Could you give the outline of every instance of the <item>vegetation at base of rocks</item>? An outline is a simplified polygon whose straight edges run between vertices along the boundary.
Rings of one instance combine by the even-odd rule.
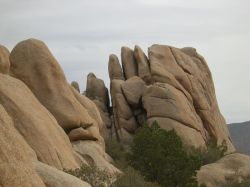
[[[240,182],[238,181],[226,181],[228,182],[224,185],[222,186],[225,187],[250,187],[250,180],[244,180]]]
[[[111,186],[112,181],[112,177],[104,170],[102,170],[98,168],[95,166],[82,165],[80,168],[73,170],[68,170],[64,169],[64,173],[65,172],[74,176],[90,184],[91,186],[96,187],[102,187]]]
[[[175,187],[179,186],[184,187],[205,187],[205,185],[198,185],[195,177],[196,175],[196,171],[203,165],[215,162],[225,155],[227,149],[224,144],[217,146],[217,142],[213,139],[209,140],[207,144],[207,149],[202,149],[188,148],[184,146],[180,138],[176,133],[175,130],[167,131],[160,128],[156,121],[151,126],[145,125],[137,130],[134,136],[133,143],[130,148],[129,152],[118,142],[114,139],[110,139],[106,141],[106,151],[113,159],[116,167],[123,171],[122,175],[118,176],[116,181],[113,184],[111,178],[105,171],[101,170],[94,166],[87,166],[83,165],[80,169],[65,171],[87,182],[93,186],[98,187],[108,186],[111,187],[128,187],[132,186],[139,187]],[[234,181],[229,183],[236,185]],[[232,187],[230,186],[224,186],[227,187]],[[231,186],[234,187],[239,187],[237,186]]]
[[[200,159],[201,163],[201,165],[204,165],[216,162],[217,161],[222,158],[226,154],[227,150],[227,147],[225,142],[223,141],[221,145],[219,145],[217,144],[217,140],[213,138],[210,138],[207,143],[207,147],[206,149],[198,148],[191,148],[187,151],[189,152],[196,157],[197,157]]]
[[[133,168],[130,166],[123,170],[124,174],[118,177],[118,179],[110,186],[113,187],[161,187],[158,184],[145,181],[144,177],[137,171]]]
[[[174,187],[178,186],[187,187],[193,187],[198,186],[197,182],[195,178],[196,174],[196,170],[200,169],[201,163],[199,157],[194,156],[191,154],[187,154],[180,138],[176,133],[175,130],[166,131],[160,128],[156,122],[154,122],[151,127],[145,125],[139,129],[136,133],[134,137],[133,143],[131,146],[131,152],[128,157],[130,165],[139,171],[148,180],[153,182],[157,182],[163,186]]]

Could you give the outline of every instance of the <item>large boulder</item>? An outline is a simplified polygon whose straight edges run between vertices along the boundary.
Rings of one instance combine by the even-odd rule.
[[[34,164],[36,171],[39,175],[47,187],[91,187],[89,184],[71,175],[57,169],[49,166],[43,163],[36,161]]]
[[[12,187],[16,186],[21,187],[34,187],[32,186],[41,187],[45,187],[45,186],[41,179],[37,174],[34,168],[31,161],[36,160],[36,155],[34,152],[25,141],[24,139],[18,132],[15,128],[12,120],[5,110],[1,104],[0,106],[0,187]]]
[[[124,80],[124,76],[122,70],[122,69],[117,56],[113,54],[112,53],[109,57],[108,67],[109,75],[109,76],[111,80],[113,79],[117,79]]]
[[[245,179],[249,179],[250,175],[250,156],[241,154],[239,153],[234,153],[223,157],[223,158],[218,161],[214,163],[203,166],[201,168],[197,173],[197,179],[200,184],[204,184],[208,187],[221,187],[226,186],[227,183],[231,181],[240,181]]]
[[[32,91],[38,99],[53,115],[64,130],[68,131],[75,128],[84,127],[89,126],[89,119],[86,112],[74,96],[67,82],[63,71],[60,66],[56,60],[50,52],[47,46],[41,41],[34,39],[30,39],[21,42],[15,46],[11,53],[10,57],[11,65],[11,75],[23,81]]]
[[[147,57],[140,47],[137,44],[134,49],[134,56],[136,60],[138,68],[138,76],[140,77],[148,84],[152,83],[151,73],[150,70],[149,61]]]
[[[137,76],[137,65],[134,57],[134,53],[133,50],[127,47],[122,47],[121,50],[121,56],[123,71],[126,79],[128,79],[134,76]]]
[[[99,168],[105,171],[114,176],[121,173],[120,170],[119,170],[111,164],[112,160],[112,158],[106,153],[105,152],[100,144],[97,143],[93,141],[75,141],[74,143],[73,141],[73,146],[74,150],[82,156],[87,161],[89,165],[94,165]]]
[[[73,151],[69,140],[67,136],[63,130],[58,124],[56,120],[47,109],[43,106],[41,104],[33,94],[23,82],[8,75],[0,74],[0,102],[4,107],[13,120],[16,128],[35,152],[36,152],[38,160],[47,164],[55,167],[59,169],[68,168],[74,168],[78,167],[73,155]]]
[[[8,74],[9,72],[10,65],[9,58],[9,54],[10,54],[8,49],[5,47],[4,46],[0,45],[0,73]]]
[[[123,83],[121,85],[122,90],[125,97],[127,101],[131,107],[138,108],[140,106],[141,98],[145,89],[146,88],[145,83],[140,77],[135,76],[128,79]]]

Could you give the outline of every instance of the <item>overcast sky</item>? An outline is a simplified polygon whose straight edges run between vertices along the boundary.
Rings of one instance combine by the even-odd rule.
[[[218,101],[222,112],[228,122],[238,122],[250,120],[250,0],[122,0],[8,0],[0,0],[0,43],[11,49],[20,41],[30,38],[36,38],[44,41],[48,46],[65,71],[68,81],[77,80],[83,90],[85,89],[87,73],[93,72],[108,85],[109,81],[107,69],[108,56],[112,53],[119,55],[121,46],[125,45],[133,48],[135,44],[140,45],[146,52],[148,47],[155,43],[172,45],[178,47],[193,46],[205,57],[213,75]]]

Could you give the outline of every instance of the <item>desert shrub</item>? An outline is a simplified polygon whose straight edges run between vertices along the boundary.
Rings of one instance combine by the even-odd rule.
[[[189,187],[198,186],[197,182],[195,178],[196,170],[200,168],[201,164],[200,159],[196,155],[188,154],[187,153],[184,148],[180,137],[176,134],[175,130],[167,131],[163,130],[158,126],[157,122],[154,122],[151,127],[145,125],[137,130],[134,137],[133,142],[131,146],[131,152],[128,157],[130,165],[140,172],[146,179],[150,181],[157,182],[162,186],[175,187],[179,186],[184,187]]]
[[[123,146],[115,139],[109,139],[105,142],[106,144],[106,152],[112,157],[114,161],[114,165],[120,169],[122,170],[126,168],[128,165],[127,158],[127,153]]]
[[[191,148],[191,151],[188,152],[193,155],[199,158],[201,162],[201,165],[204,165],[216,162],[224,156],[225,156],[227,149],[226,143],[224,141],[221,145],[217,145],[217,140],[213,138],[210,138],[207,143],[207,147],[206,149],[198,148]]]
[[[145,181],[144,177],[140,175],[140,173],[131,167],[127,167],[124,171],[124,174],[119,177],[118,178],[111,186],[112,187],[161,187],[158,184],[152,183]]]
[[[96,187],[103,187],[110,186],[112,181],[112,177],[104,170],[102,170],[98,168],[95,166],[82,165],[80,168],[73,170],[68,170],[64,169],[64,173],[65,172],[74,176],[90,184],[91,186]]]

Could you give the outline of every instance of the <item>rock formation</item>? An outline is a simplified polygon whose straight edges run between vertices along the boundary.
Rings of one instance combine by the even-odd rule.
[[[188,48],[178,49],[173,47],[162,45],[153,45],[148,50],[148,58],[143,52],[139,46],[135,46],[134,51],[124,46],[121,50],[122,70],[117,57],[112,54],[109,59],[109,73],[111,84],[110,90],[114,120],[114,129],[116,129],[116,136],[120,139],[131,137],[137,128],[146,122],[149,124],[156,120],[163,129],[169,130],[174,128],[186,144],[197,147],[204,147],[209,138],[217,138],[219,145],[225,140],[228,147],[229,152],[235,151],[234,150],[225,121],[219,110],[216,98],[212,77],[208,67],[203,57],[198,54],[194,48]],[[122,75],[123,71],[124,77]]]
[[[90,185],[62,171],[64,168],[74,169],[83,164],[94,165],[114,175],[121,172],[111,164],[112,159],[105,151],[105,144],[104,139],[114,136],[125,145],[129,145],[136,130],[146,123],[150,125],[155,121],[165,130],[175,129],[186,145],[197,147],[205,147],[207,141],[211,138],[216,138],[220,145],[225,140],[229,153],[234,151],[225,121],[219,110],[217,102],[211,73],[203,57],[198,54],[194,48],[186,48],[180,49],[163,45],[154,45],[148,48],[148,58],[139,46],[135,46],[134,50],[127,47],[121,47],[121,65],[117,56],[113,54],[109,56],[108,70],[110,79],[110,91],[111,99],[103,81],[92,73],[88,74],[85,95],[80,93],[79,84],[75,82],[68,84],[63,71],[57,61],[43,42],[35,39],[31,39],[19,42],[10,53],[5,47],[0,46],[0,187],[7,187],[13,186],[62,187],[74,186],[85,187],[90,187]],[[223,158],[217,162],[209,165],[203,166],[198,173],[198,182],[213,186],[220,185],[225,182],[225,177],[231,177],[235,169],[241,172],[241,177],[248,177],[250,172],[248,168],[249,157],[234,153]],[[213,174],[218,171],[218,176]]]
[[[102,130],[102,135],[105,139],[109,137],[108,132],[106,129],[110,129],[111,128],[110,109],[110,104],[108,90],[105,85],[103,80],[100,79],[96,77],[93,73],[89,73],[87,77],[87,83],[86,88],[85,95],[94,102],[101,116],[101,118],[104,124],[103,128],[101,128]],[[112,75],[115,76],[119,76],[117,75]]]
[[[209,164],[201,167],[197,174],[197,179],[200,184],[204,183],[207,187],[224,186],[229,181],[234,181],[241,182],[241,180],[245,179],[249,179],[250,173],[250,156],[241,154],[239,153],[233,153],[235,154],[230,154],[224,157],[215,163]]]
[[[0,46],[0,73],[7,74],[9,73],[10,64],[9,59],[9,50],[5,47],[1,45]]]

